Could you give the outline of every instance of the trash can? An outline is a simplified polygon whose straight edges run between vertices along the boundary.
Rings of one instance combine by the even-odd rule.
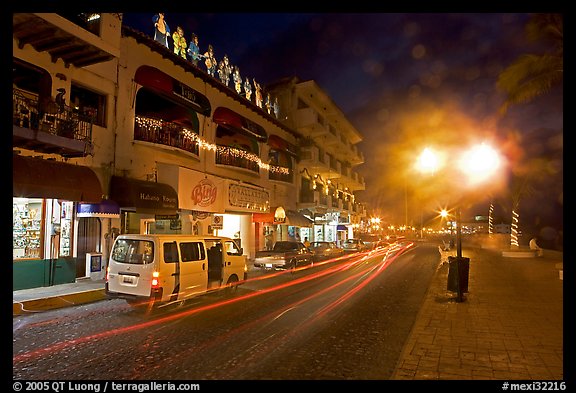
[[[449,267],[447,289],[448,291],[464,293],[468,293],[469,269],[469,263],[470,259],[465,257],[460,257],[448,256]]]

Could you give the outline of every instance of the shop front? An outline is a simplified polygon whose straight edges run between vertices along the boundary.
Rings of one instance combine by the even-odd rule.
[[[252,223],[252,212],[269,212],[270,196],[268,190],[254,185],[205,173],[166,163],[157,163],[158,179],[172,186],[178,192],[180,215],[182,219],[182,233],[190,233],[202,235],[211,234],[235,238],[244,250],[244,254],[251,255],[255,254],[254,231]]]
[[[256,226],[257,244],[258,250],[271,250],[275,242],[284,240],[304,242],[307,237],[309,241],[312,241],[311,229],[313,224],[312,220],[296,210],[288,209],[279,206],[272,209],[275,212],[254,214],[252,219]]]
[[[120,234],[146,234],[163,233],[170,234],[181,233],[181,222],[178,212],[178,194],[170,185],[158,182],[153,182],[118,176],[112,176],[110,184],[110,198],[120,206]]]
[[[337,243],[342,240],[342,233],[340,233],[338,228],[340,215],[336,212],[328,212],[324,214],[316,214],[314,220],[314,241],[332,241]]]
[[[78,243],[78,220],[75,207],[80,202],[100,202],[102,197],[102,187],[94,171],[87,167],[13,154],[13,290],[41,287],[74,282],[78,275],[78,265],[85,266],[83,256],[79,257],[77,252],[82,251]]]
[[[86,262],[84,266],[80,263],[77,266],[77,274],[96,280],[104,278],[109,256],[115,236],[119,234],[120,220],[120,210],[117,203],[109,199],[104,199],[99,203],[81,203],[77,204],[76,216],[78,217],[78,257],[80,262],[84,257]]]

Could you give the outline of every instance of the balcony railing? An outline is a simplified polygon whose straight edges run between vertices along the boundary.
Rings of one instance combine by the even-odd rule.
[[[215,164],[233,166],[246,169],[259,174],[259,168],[258,157],[254,153],[250,153],[228,146],[218,145],[216,151]]]
[[[136,140],[148,142],[167,146],[171,146],[194,154],[199,156],[199,144],[192,131],[178,124],[148,117],[136,116],[134,128],[134,139]]]
[[[58,105],[54,102],[41,104],[37,97],[18,89],[13,89],[13,142],[14,146],[27,148],[48,153],[54,153],[69,157],[79,157],[92,153],[92,125],[94,117],[89,113],[80,113],[65,105]]]
[[[86,114],[78,113],[68,106],[64,105],[59,106],[55,103],[50,103],[41,108],[38,99],[29,96],[19,89],[13,89],[13,124],[23,128],[28,128],[37,131],[41,131],[73,139],[91,141],[92,124],[93,118],[91,114]]]
[[[270,165],[269,174],[269,180],[279,181],[288,183],[292,183],[293,179],[293,172],[291,171],[287,168],[276,166]],[[286,173],[286,170],[288,170],[288,173]]]

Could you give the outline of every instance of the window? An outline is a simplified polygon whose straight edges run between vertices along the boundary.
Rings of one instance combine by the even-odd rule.
[[[205,259],[205,254],[203,244],[200,242],[187,242],[183,243],[180,243],[180,250],[182,261],[183,262],[196,261]]]
[[[121,239],[116,242],[112,251],[112,258],[118,262],[134,264],[147,264],[153,261],[154,250],[153,242],[140,240],[126,239]]]
[[[242,254],[239,248],[235,242],[233,241],[226,241],[224,244],[224,250],[225,248],[227,254],[230,255],[242,255]]]
[[[179,261],[178,250],[176,242],[171,242],[173,243],[165,243],[163,244],[164,254],[164,259],[165,263],[178,263]]]
[[[89,116],[93,116],[94,120],[93,124],[103,127],[106,127],[106,96],[87,89],[77,85],[72,84],[70,96],[70,105],[74,111]]]

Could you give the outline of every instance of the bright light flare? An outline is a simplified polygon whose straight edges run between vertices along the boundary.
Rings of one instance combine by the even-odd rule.
[[[425,148],[420,155],[417,160],[415,164],[416,169],[422,173],[431,174],[435,173],[441,166],[441,157],[437,152],[430,148]]]
[[[483,144],[473,147],[462,155],[459,161],[459,169],[468,177],[469,183],[474,184],[480,183],[493,177],[493,176],[500,166],[501,162],[501,159],[497,151],[489,145],[483,143]]]

